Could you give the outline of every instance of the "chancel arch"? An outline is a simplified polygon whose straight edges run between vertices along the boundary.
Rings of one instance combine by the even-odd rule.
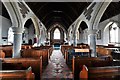
[[[63,44],[65,40],[66,31],[65,30],[62,25],[58,24],[60,23],[55,23],[57,24],[54,24],[50,27],[48,31],[48,35],[50,36],[50,44],[59,43],[60,41],[60,44]],[[56,29],[58,33],[59,34],[60,34],[57,38],[57,36],[54,38],[54,35],[57,35],[53,33],[55,32]],[[61,33],[59,33],[59,32],[60,32]],[[58,37],[59,37],[59,38],[58,39]]]

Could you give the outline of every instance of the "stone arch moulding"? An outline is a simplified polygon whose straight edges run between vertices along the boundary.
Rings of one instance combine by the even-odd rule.
[[[61,26],[57,26],[60,27],[64,32],[64,37],[67,36],[67,32],[63,26],[64,25],[61,25],[61,24],[57,22],[55,23],[52,25],[51,26],[48,30],[48,34],[54,27],[54,24],[57,24]]]
[[[100,21],[101,17],[102,19],[103,14],[109,5],[112,1],[113,0],[106,0],[103,2],[102,3],[100,7],[98,6],[97,6],[99,10],[96,10],[96,14],[94,11],[94,15],[97,15],[94,17],[92,17],[93,23],[92,21],[92,25],[91,23],[93,29],[98,29],[98,25]]]
[[[12,4],[12,2],[6,1],[8,2],[4,2],[4,0],[2,0],[2,2],[4,5],[6,9],[7,10],[10,17],[12,23],[12,27],[21,27],[22,26],[21,19],[19,15],[20,14],[15,14],[18,13],[19,13],[18,10],[16,12],[15,7],[13,7],[15,4],[16,3]]]
[[[74,30],[73,34],[76,34],[77,37],[77,31],[80,27],[81,31],[82,29],[80,25],[84,23],[85,25],[85,27],[86,25],[88,29],[89,28],[89,24],[84,18],[83,20],[79,18],[75,23]]]
[[[49,33],[51,29],[55,27],[53,26],[55,24],[61,25],[60,26],[63,30],[66,34],[67,33],[64,27],[62,27],[64,26],[58,23],[54,23],[53,25],[52,24],[51,26],[48,30]]]
[[[112,0],[100,0],[98,3],[97,0],[94,0],[83,12],[76,20],[73,24],[75,24],[75,31],[77,29],[82,21],[86,22],[86,23],[88,26],[88,30],[90,30],[97,29],[99,22],[104,12]],[[92,11],[90,14],[89,12],[92,10]]]
[[[40,28],[41,30],[40,26],[39,19],[35,16],[30,18],[32,19],[35,29],[35,33],[37,36],[38,38],[41,34],[40,33]]]

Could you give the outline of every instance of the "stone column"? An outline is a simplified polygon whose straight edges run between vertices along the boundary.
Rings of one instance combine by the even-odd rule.
[[[15,58],[20,58],[20,53],[22,41],[22,34],[24,29],[19,27],[12,27],[14,35],[14,39],[13,48],[13,52],[12,57]]]
[[[37,40],[37,46],[39,46],[39,37],[41,36],[38,35],[36,36]]]
[[[46,34],[42,33],[41,38],[41,44],[44,45],[46,45],[44,43],[45,39],[45,35]]]
[[[75,31],[73,34],[73,46],[77,46],[77,35]]]
[[[72,37],[73,39],[73,34],[71,32],[70,34],[69,37],[70,35],[69,45],[73,44]]]
[[[91,51],[91,57],[97,57],[96,48],[96,31],[98,30],[89,30],[88,33],[88,43],[90,47]]]

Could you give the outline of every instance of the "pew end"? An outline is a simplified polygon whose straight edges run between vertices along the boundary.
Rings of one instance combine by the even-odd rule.
[[[84,64],[82,68],[82,69],[79,75],[80,79],[81,80],[88,80],[88,70],[86,66]]]
[[[0,50],[0,58],[5,58],[5,52],[4,54],[3,50]]]

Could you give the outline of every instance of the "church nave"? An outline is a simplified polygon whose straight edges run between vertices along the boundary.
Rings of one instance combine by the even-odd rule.
[[[49,62],[45,70],[42,75],[42,80],[72,80],[73,79],[73,75],[71,70],[70,70],[66,64],[63,56],[60,50],[53,50],[52,55],[51,54]]]

